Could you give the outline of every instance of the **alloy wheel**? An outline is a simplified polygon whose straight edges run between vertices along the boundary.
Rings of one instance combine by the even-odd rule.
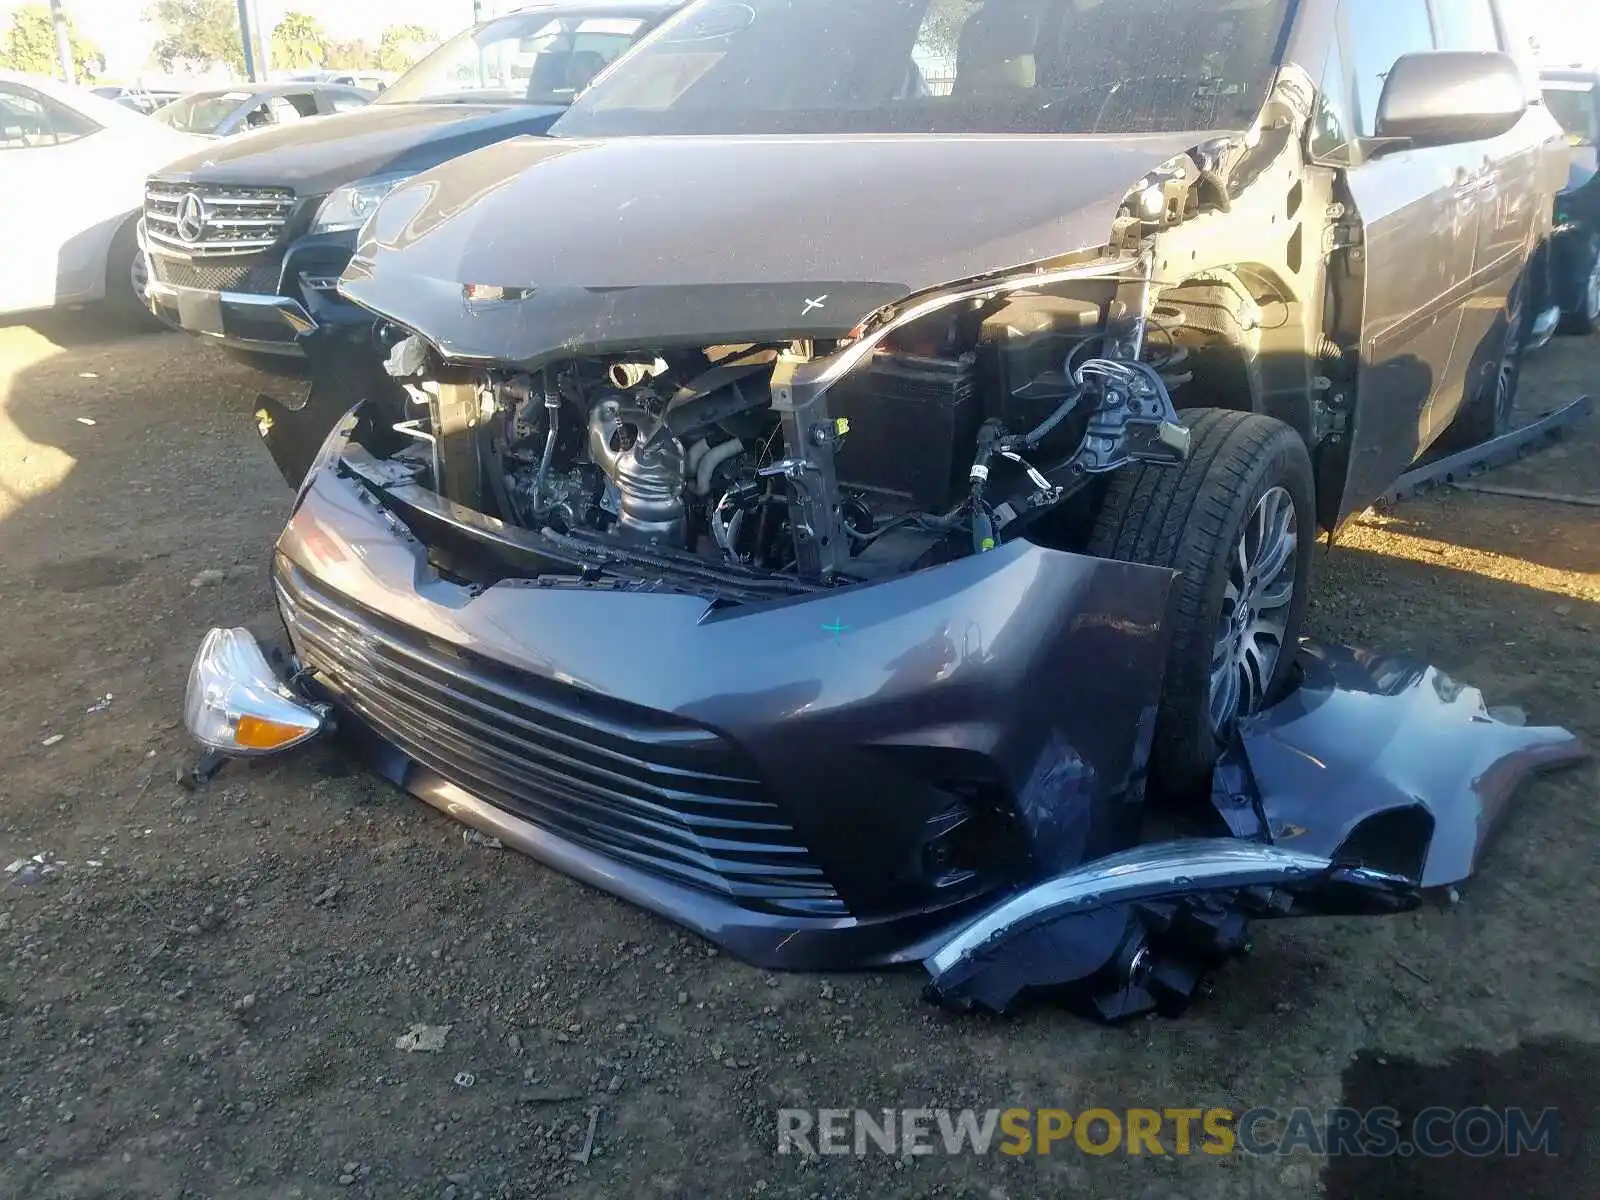
[[[1276,485],[1264,493],[1245,522],[1231,557],[1211,662],[1209,709],[1212,730],[1220,740],[1228,737],[1239,719],[1262,708],[1285,646],[1286,628],[1295,594],[1298,547],[1297,517],[1293,500],[1286,488]]]
[[[1517,388],[1518,377],[1525,339],[1525,315],[1526,287],[1525,280],[1519,279],[1507,297],[1505,317],[1505,333],[1494,384],[1493,411],[1496,415],[1495,429],[1497,433],[1509,426]]]
[[[1586,316],[1590,325],[1600,325],[1600,246],[1597,246],[1595,256],[1591,264],[1591,270],[1588,278],[1585,298]]]

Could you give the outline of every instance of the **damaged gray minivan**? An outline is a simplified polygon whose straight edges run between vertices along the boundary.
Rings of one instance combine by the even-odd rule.
[[[263,401],[259,425],[300,497],[275,554],[274,583],[289,642],[273,664],[244,631],[213,631],[191,676],[188,721],[204,745],[229,754],[282,750],[336,723],[385,774],[429,802],[557,867],[687,925],[757,964],[827,968],[916,960],[955,937],[940,972],[1064,905],[1138,900],[1093,936],[1083,976],[1114,960],[1120,989],[1158,970],[1157,944],[1236,948],[1238,914],[1381,909],[1409,902],[1432,825],[1387,859],[1370,831],[1316,856],[1242,838],[1138,846],[1146,777],[1168,794],[1204,793],[1220,751],[1291,685],[1317,530],[1333,530],[1436,442],[1475,443],[1508,427],[1522,349],[1545,310],[1542,259],[1564,148],[1499,0],[701,0],[618,60],[544,137],[493,145],[402,183],[369,219],[339,292],[374,313],[374,333],[298,407]],[[1168,998],[1194,986],[1188,967],[1166,977]]]

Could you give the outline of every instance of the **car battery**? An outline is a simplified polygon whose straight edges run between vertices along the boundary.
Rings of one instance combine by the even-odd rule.
[[[888,496],[909,504],[915,511],[940,512],[953,505],[965,489],[982,417],[977,399],[976,366],[971,354],[954,360],[884,352],[840,381],[827,395],[830,414],[847,419],[850,426],[836,457],[836,472],[841,485]]]

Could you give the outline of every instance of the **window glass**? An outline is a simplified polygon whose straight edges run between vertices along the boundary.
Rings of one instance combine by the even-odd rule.
[[[826,0],[710,0],[689,8],[617,66],[603,85],[581,97],[552,132],[571,137],[665,134],[907,133],[1117,133],[1191,131],[1246,127],[1256,118],[1279,61],[1290,0]]]
[[[1435,48],[1426,0],[1346,0],[1344,7],[1344,32],[1354,80],[1358,132],[1360,136],[1373,136],[1384,81],[1395,62],[1405,54],[1429,51]]]
[[[1317,105],[1313,118],[1310,143],[1310,152],[1321,160],[1343,161],[1347,159],[1351,125],[1347,83],[1342,55],[1336,45],[1330,52],[1321,80]]]
[[[1438,49],[1497,51],[1501,49],[1494,13],[1488,0],[1433,0],[1437,45]]]
[[[641,18],[593,15],[577,12],[536,11],[509,15],[467,31],[447,41],[384,91],[379,103],[402,103],[462,98],[496,102],[568,103],[589,81],[630,46],[644,32],[645,22]]]
[[[332,97],[332,112],[343,112],[365,107],[368,101],[364,98],[343,94],[337,94]]]
[[[1593,86],[1552,82],[1546,84],[1543,93],[1545,104],[1566,132],[1574,145],[1592,146],[1600,142],[1600,105]]]
[[[99,127],[87,118],[57,103],[31,92],[0,85],[0,149],[24,149],[63,144],[93,132]]]
[[[294,109],[294,116],[305,117],[315,116],[319,112],[316,97],[310,93],[290,93],[282,98]],[[280,117],[280,119],[293,119],[293,115],[286,118]]]
[[[278,96],[269,98],[266,104],[268,124],[286,124],[300,119],[301,115],[300,111],[287,97]]]
[[[1501,0],[1497,7],[1501,46],[1519,63],[1527,85],[1530,102],[1539,98],[1539,52],[1535,38],[1527,0]]]
[[[251,98],[248,91],[235,91],[197,93],[165,105],[153,115],[155,119],[184,132],[210,135],[215,133],[236,114],[241,104]]]

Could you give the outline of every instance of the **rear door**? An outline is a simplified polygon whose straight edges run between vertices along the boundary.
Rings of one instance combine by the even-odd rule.
[[[1358,136],[1346,183],[1360,217],[1364,238],[1365,290],[1360,367],[1349,466],[1340,518],[1362,509],[1412,462],[1427,439],[1430,402],[1451,387],[1452,357],[1471,280],[1477,236],[1477,197],[1471,185],[1476,147],[1404,148],[1374,157],[1361,141],[1372,138],[1384,80],[1400,56],[1435,49],[1429,0],[1343,0],[1338,30]]]

